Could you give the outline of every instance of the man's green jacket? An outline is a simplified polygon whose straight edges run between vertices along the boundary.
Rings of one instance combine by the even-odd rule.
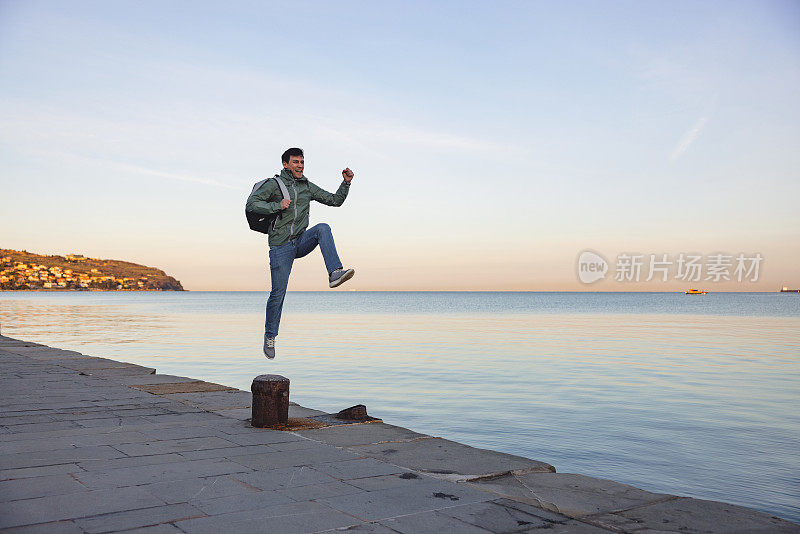
[[[343,180],[335,194],[326,191],[311,182],[304,176],[299,179],[295,179],[289,170],[283,169],[279,177],[286,186],[292,201],[288,208],[281,210],[280,203],[283,198],[278,185],[274,180],[268,180],[257,190],[250,194],[246,204],[246,209],[263,215],[279,214],[273,228],[270,232],[268,242],[270,246],[279,246],[298,236],[307,228],[309,223],[310,201],[314,200],[330,206],[341,206],[346,198],[349,191],[350,184]]]

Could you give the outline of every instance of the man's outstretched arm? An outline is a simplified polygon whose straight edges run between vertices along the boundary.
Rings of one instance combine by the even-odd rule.
[[[335,194],[330,193],[310,182],[309,183],[309,189],[312,199],[324,204],[337,207],[342,205],[349,191],[350,183],[354,176],[354,172],[347,168],[342,171],[343,181]]]

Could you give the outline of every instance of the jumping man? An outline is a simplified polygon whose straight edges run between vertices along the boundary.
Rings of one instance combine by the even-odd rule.
[[[310,201],[314,200],[329,206],[341,206],[347,196],[354,173],[348,167],[342,171],[343,181],[335,194],[326,191],[311,182],[303,175],[304,165],[303,151],[299,148],[290,148],[282,154],[283,169],[277,178],[268,180],[259,188],[252,192],[247,201],[247,210],[265,215],[280,213],[269,234],[269,254],[271,278],[271,290],[267,301],[264,343],[263,349],[266,357],[270,359],[275,358],[275,339],[277,335],[288,282],[294,259],[306,256],[319,245],[327,269],[330,288],[339,286],[354,276],[354,269],[344,269],[337,253],[329,224],[321,223],[309,228]],[[277,179],[281,179],[289,194],[289,198],[283,198]]]

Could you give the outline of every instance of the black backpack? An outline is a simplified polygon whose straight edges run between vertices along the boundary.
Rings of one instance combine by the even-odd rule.
[[[250,229],[261,233],[268,234],[273,229],[275,221],[279,216],[280,212],[274,214],[266,215],[258,213],[245,209],[245,213]],[[273,177],[258,181],[253,187],[251,195],[264,185],[269,180],[273,179],[278,183],[283,199],[291,199],[289,192],[284,183],[279,178],[277,174]]]

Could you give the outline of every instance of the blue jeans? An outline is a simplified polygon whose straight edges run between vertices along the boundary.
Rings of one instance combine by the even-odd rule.
[[[271,289],[267,303],[266,310],[265,333],[267,337],[273,338],[277,336],[284,301],[289,278],[294,259],[306,256],[319,245],[329,274],[342,266],[336,250],[331,230],[328,224],[320,223],[306,230],[299,236],[280,246],[270,247],[269,255],[271,278]]]

